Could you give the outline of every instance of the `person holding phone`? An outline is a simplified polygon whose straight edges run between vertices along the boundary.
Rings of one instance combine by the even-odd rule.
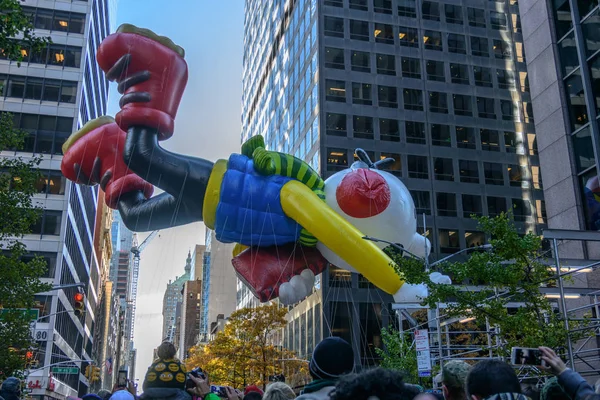
[[[594,390],[581,375],[567,367],[560,357],[551,349],[547,347],[540,347],[539,349],[542,354],[542,358],[548,366],[545,369],[556,376],[559,383],[573,400],[581,400],[590,395],[595,394]]]

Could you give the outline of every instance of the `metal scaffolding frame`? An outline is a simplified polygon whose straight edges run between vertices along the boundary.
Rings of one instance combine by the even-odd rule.
[[[566,356],[568,366],[584,376],[600,375],[600,288],[579,288],[565,286],[565,277],[577,274],[588,274],[600,268],[600,261],[592,261],[588,259],[561,259],[559,252],[559,241],[600,242],[600,232],[590,231],[544,230],[544,238],[551,242],[552,256],[543,261],[556,269],[557,288],[539,288],[542,293],[555,296],[556,302],[555,306],[561,314],[567,331]],[[447,305],[440,302],[435,309],[416,303],[404,303],[395,303],[391,306],[397,313],[401,336],[404,337],[403,320],[407,320],[411,331],[427,325],[429,329],[431,358],[433,365],[443,366],[444,362],[452,359],[471,360],[493,359],[493,349],[503,346],[495,329],[486,318],[486,331],[451,331],[450,326],[458,322],[467,322],[460,318],[448,318],[443,312]],[[451,335],[466,333],[485,334],[487,338],[487,345],[452,345],[450,339]],[[537,384],[542,383],[544,372],[534,367],[520,366],[517,372],[521,381],[528,381]],[[428,320],[422,324],[412,321],[406,311],[428,309]],[[567,298],[588,298],[589,304],[569,308]],[[585,330],[590,335],[574,344],[572,335]],[[583,321],[590,322],[583,327],[573,328],[569,325],[569,321]],[[573,314],[580,314],[592,312],[594,318],[583,318]],[[523,303],[507,303],[508,307],[520,307]],[[482,287],[470,286],[466,290],[480,290]],[[489,353],[484,358],[479,354],[485,352]],[[424,259],[427,270],[430,264]],[[564,262],[573,267],[566,268]],[[473,353],[473,357],[467,356]]]

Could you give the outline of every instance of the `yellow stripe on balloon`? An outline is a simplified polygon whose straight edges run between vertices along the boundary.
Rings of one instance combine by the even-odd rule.
[[[221,186],[223,179],[223,177],[227,169],[227,160],[220,159],[215,163],[208,182],[203,205],[203,220],[205,225],[210,229],[214,229],[216,218],[217,207],[220,199]]]

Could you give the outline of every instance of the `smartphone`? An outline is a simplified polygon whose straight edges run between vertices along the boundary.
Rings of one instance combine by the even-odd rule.
[[[521,365],[540,366],[545,367],[547,366],[546,362],[542,358],[542,354],[540,350],[536,348],[513,347],[511,354],[511,363],[514,365]]]
[[[122,387],[126,388],[127,386],[127,371],[122,370],[118,372],[117,385],[118,387]]]
[[[216,385],[211,385],[211,392],[222,398],[227,398],[227,393],[225,389],[225,387]]]

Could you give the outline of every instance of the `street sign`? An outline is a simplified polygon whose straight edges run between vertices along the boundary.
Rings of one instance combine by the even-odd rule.
[[[17,310],[23,312],[30,320],[35,321],[39,318],[39,309],[0,309],[0,320],[2,317],[2,315],[9,313],[9,312]]]
[[[51,372],[54,374],[78,374],[79,372],[79,368],[77,367],[52,367]]]
[[[431,357],[429,343],[429,333],[427,329],[422,330],[415,330],[415,341],[417,354],[418,374],[419,377],[431,377]]]

